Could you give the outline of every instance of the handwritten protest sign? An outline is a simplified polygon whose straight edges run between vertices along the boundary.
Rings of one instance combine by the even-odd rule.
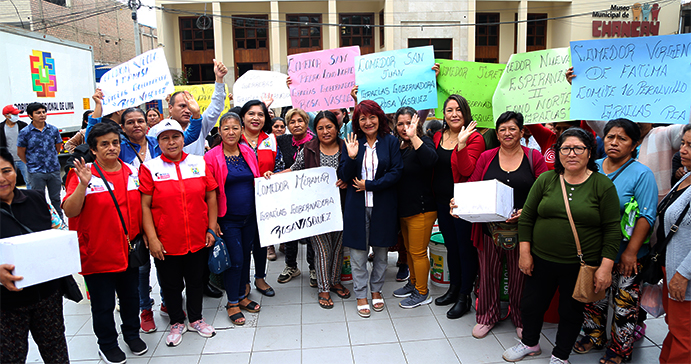
[[[672,35],[630,38],[617,38],[598,40],[571,42],[571,52],[576,76],[573,80],[571,117],[578,119],[591,120],[609,120],[619,118],[626,118],[636,122],[663,123],[688,123],[691,110],[691,34]]]
[[[472,113],[473,119],[478,123],[478,127],[489,128],[494,128],[494,121],[492,105],[492,98],[505,66],[501,64],[486,63],[437,59],[436,63],[440,63],[440,73],[437,79],[438,86],[437,91],[438,106],[434,115],[438,118],[443,119],[443,104],[450,95],[457,94],[467,99]]]
[[[358,87],[358,100],[372,100],[378,103],[386,113],[394,113],[402,106],[409,106],[419,110],[437,108],[437,97],[435,73],[432,69],[434,62],[433,46],[428,46],[384,52],[374,53],[367,55],[356,57],[355,66],[356,83]]]
[[[142,54],[128,61],[113,68],[101,77],[100,86],[104,94],[103,107],[103,114],[106,115],[124,109],[137,106],[151,100],[163,99],[175,90],[166,59],[161,47]]]
[[[200,85],[191,85],[175,86],[175,92],[180,91],[188,91],[195,99],[200,107],[200,112],[203,113],[208,107],[211,101],[211,98],[215,89],[215,84],[202,84]],[[230,102],[227,97],[225,100],[224,109],[221,115],[229,111],[231,107]],[[225,88],[226,90],[226,95],[228,92],[228,88],[226,84]]]
[[[327,109],[333,109],[346,108],[354,106],[354,101],[350,95],[350,91],[355,84],[354,64],[356,56],[360,56],[360,50],[358,46],[296,54],[288,57],[288,74],[291,78],[291,84],[290,88],[292,103],[296,108],[300,108],[306,111],[319,111]]]
[[[270,180],[260,177],[255,179],[255,187],[256,213],[261,245],[266,246],[295,240],[329,232],[342,230],[343,226],[339,190],[335,184],[337,180],[336,171],[329,167],[320,167],[273,175]]]
[[[269,106],[273,108],[277,107],[290,106],[292,103],[290,96],[289,90],[286,84],[287,75],[278,72],[255,70],[250,70],[234,82],[233,91],[235,106],[242,107],[246,102],[254,99],[259,100],[265,99],[268,95],[272,95],[274,102]]]
[[[510,58],[502,75],[493,97],[493,114],[495,121],[504,111],[513,111],[522,113],[525,124],[531,124],[569,120],[571,89],[564,75],[571,65],[569,48],[556,48],[519,54],[513,54]]]

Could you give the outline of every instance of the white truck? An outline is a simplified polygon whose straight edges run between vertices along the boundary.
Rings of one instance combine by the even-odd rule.
[[[61,133],[72,133],[80,129],[83,112],[93,105],[92,95],[96,86],[92,46],[64,40],[46,35],[12,27],[0,25],[0,70],[0,107],[12,104],[21,111],[19,119],[28,123],[31,121],[25,111],[28,104],[34,102],[43,103],[47,108],[47,122],[57,127]]]

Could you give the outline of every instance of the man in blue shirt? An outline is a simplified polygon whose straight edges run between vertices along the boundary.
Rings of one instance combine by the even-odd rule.
[[[46,123],[47,111],[46,106],[37,102],[28,104],[26,111],[32,122],[19,132],[17,144],[17,153],[22,161],[27,164],[31,188],[43,192],[47,186],[51,203],[62,218],[62,211],[60,205],[61,182],[60,175],[60,164],[58,160],[58,153],[62,148],[62,140],[56,127]]]

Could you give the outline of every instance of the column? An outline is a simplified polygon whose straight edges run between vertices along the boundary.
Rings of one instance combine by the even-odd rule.
[[[527,48],[527,23],[524,21],[527,20],[528,8],[528,0],[521,0],[519,4],[518,15],[518,20],[523,22],[518,23],[517,27],[518,31],[517,38],[517,53],[522,53],[526,52]]]
[[[278,1],[272,0],[270,3],[270,10],[269,19],[271,20],[269,29],[270,47],[270,65],[272,71],[281,72],[281,45],[280,26],[285,24],[278,23],[279,17],[279,5]]]
[[[323,28],[328,28],[328,40],[325,45],[324,49],[331,49],[338,48],[340,45],[339,39],[340,29],[339,27],[334,27],[331,26]],[[328,0],[328,16],[327,23],[332,24],[339,24],[339,16],[338,16],[336,0]]]
[[[475,61],[476,33],[476,26],[471,26],[473,27],[468,26],[467,29],[467,61]],[[477,7],[476,4],[476,0],[468,1],[468,15],[467,24],[476,24],[476,11]],[[458,58],[453,57],[457,60]]]
[[[385,0],[384,13],[384,25],[390,25],[394,24],[394,0]],[[394,32],[395,28],[391,27],[387,27],[384,31],[385,39],[385,51],[394,50]],[[406,43],[403,48],[407,48],[407,40],[400,40]],[[375,51],[378,47],[378,45],[375,45]]]

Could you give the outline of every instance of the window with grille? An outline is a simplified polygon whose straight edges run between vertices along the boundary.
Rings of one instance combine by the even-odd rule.
[[[529,47],[535,47],[541,49],[546,49],[547,25],[547,20],[543,20],[547,18],[547,14],[528,14],[527,33],[526,45]]]
[[[242,19],[234,18],[233,21],[233,26],[235,49],[254,49],[267,48],[268,32],[268,16],[255,16],[251,17],[243,16]]]
[[[499,24],[488,24],[491,23],[499,23],[499,13],[476,13],[476,46],[499,46]]]
[[[322,49],[321,14],[289,14],[285,17],[287,21],[297,23],[288,23],[287,27],[288,37],[288,49],[299,49],[311,48]]]
[[[197,27],[197,17],[180,17],[180,26],[182,49],[184,51],[194,51],[213,50],[214,48],[213,22],[209,29],[204,30]]]
[[[408,40],[408,46],[409,48],[425,46],[432,45],[434,48],[434,55],[435,59],[453,59],[452,39],[448,38],[412,38]]]
[[[357,45],[361,47],[361,54],[365,54],[372,53],[374,50],[373,46],[374,42],[373,37],[373,33],[371,25],[374,25],[374,16],[373,12],[368,14],[340,14],[340,24],[345,25],[357,25],[355,26],[342,26],[340,34],[341,44],[342,47],[349,46],[353,46]]]

